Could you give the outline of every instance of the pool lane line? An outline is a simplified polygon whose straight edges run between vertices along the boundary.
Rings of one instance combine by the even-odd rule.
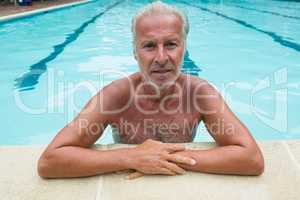
[[[241,20],[231,17],[228,16],[219,12],[211,10],[207,8],[200,6],[191,4],[187,2],[182,1],[178,1],[178,2],[186,5],[192,7],[200,9],[203,11],[211,13],[231,21],[238,23],[238,24],[256,31],[264,34],[267,35],[272,38],[274,42],[278,43],[283,46],[294,50],[298,52],[300,52],[300,44],[294,42],[288,41],[290,40],[285,40],[283,36],[278,35],[275,33],[270,31],[266,31],[258,28],[257,27],[242,20]]]
[[[277,6],[280,8],[288,9],[293,10],[300,10],[300,8],[295,8],[282,6]]]
[[[189,52],[187,49],[184,56],[184,60],[181,68],[181,72],[182,72],[186,74],[194,75],[195,76],[199,76],[199,72],[203,70],[198,66],[196,64],[190,57]]]
[[[103,11],[93,17],[89,20],[85,22],[78,28],[66,37],[64,42],[54,46],[53,47],[54,50],[46,57],[34,64],[29,67],[29,71],[24,74],[20,77],[15,79],[15,87],[20,90],[18,91],[23,91],[32,90],[37,83],[38,85],[38,80],[41,75],[47,71],[47,63],[54,60],[59,55],[63,52],[67,45],[68,45],[73,42],[78,38],[80,34],[84,32],[85,28],[90,24],[95,22],[97,18],[98,18],[104,14],[124,1],[125,0],[120,0],[122,1],[118,1],[113,4],[109,6]]]
[[[287,18],[293,19],[300,20],[300,17],[298,17],[287,15],[282,14],[275,12],[263,10],[252,8],[245,7],[243,6],[228,4],[226,4],[226,6],[233,7],[241,8],[242,9],[254,11],[262,13],[269,14],[282,17]]]

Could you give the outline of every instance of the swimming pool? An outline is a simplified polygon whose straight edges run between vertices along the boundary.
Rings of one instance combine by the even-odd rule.
[[[139,70],[132,54],[132,42],[130,28],[131,18],[136,10],[150,1],[117,1],[99,0],[87,4],[59,10],[0,24],[0,88],[1,93],[0,102],[2,132],[0,136],[0,145],[39,144],[47,144],[57,132],[61,128],[76,115],[92,95],[111,81]],[[188,39],[188,45],[183,70],[208,80],[218,88],[231,108],[248,127],[256,139],[261,140],[300,138],[299,110],[300,100],[300,3],[284,1],[166,1],[183,9],[188,15],[191,27]],[[201,124],[195,142],[212,140]],[[109,127],[97,142],[105,144],[113,142]]]

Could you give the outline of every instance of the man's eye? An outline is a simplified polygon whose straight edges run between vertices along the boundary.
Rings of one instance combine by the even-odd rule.
[[[166,46],[168,49],[173,49],[177,47],[177,44],[175,43],[167,43]]]
[[[150,43],[143,46],[145,47],[143,48],[148,49],[152,49],[156,46],[154,44]]]

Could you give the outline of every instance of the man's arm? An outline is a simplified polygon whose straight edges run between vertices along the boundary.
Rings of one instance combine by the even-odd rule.
[[[220,94],[208,83],[205,81],[200,81],[197,86],[195,93],[199,95],[197,101],[198,104],[201,111],[203,121],[207,129],[218,145],[218,147],[206,150],[191,150],[175,153],[180,155],[189,156],[197,161],[197,165],[192,166],[179,165],[186,169],[203,172],[212,173],[228,174],[249,175],[259,175],[263,173],[264,169],[264,161],[263,156],[258,146],[246,127],[243,124],[232,112],[224,101]]]
[[[46,149],[41,156],[38,163],[38,172],[40,176],[45,178],[66,177],[71,177],[88,176],[120,170],[128,169],[126,156],[129,149],[103,150],[101,151],[90,148],[102,134],[105,128],[111,119],[111,115],[103,114],[101,108],[114,109],[115,93],[119,93],[118,88],[114,87],[114,83],[102,90],[91,99],[77,117],[60,131]]]
[[[89,176],[111,172],[132,169],[139,170],[151,174],[162,174],[171,175],[182,174],[184,170],[169,161],[188,164],[191,163],[191,159],[176,155],[170,155],[172,153],[184,150],[184,146],[176,144],[164,144],[154,141],[149,140],[139,146],[132,148],[126,148],[110,150],[98,150],[90,148],[102,134],[104,129],[112,120],[112,116],[102,112],[101,108],[108,110],[118,109],[123,103],[127,103],[127,94],[121,93],[128,90],[128,83],[123,81],[119,81],[105,88],[92,98],[89,102],[74,120],[61,130],[48,146],[41,156],[38,163],[38,172],[41,177],[46,178],[80,177]]]

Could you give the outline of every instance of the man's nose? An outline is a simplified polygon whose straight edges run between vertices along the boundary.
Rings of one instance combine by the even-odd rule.
[[[166,51],[163,46],[158,46],[157,52],[155,60],[155,62],[161,65],[165,65],[168,61],[168,56]]]

